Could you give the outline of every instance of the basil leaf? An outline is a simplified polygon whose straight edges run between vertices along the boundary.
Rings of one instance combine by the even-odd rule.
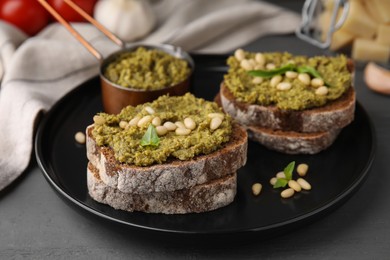
[[[284,172],[285,175],[287,180],[291,180],[292,178],[293,171],[295,166],[295,161],[290,162],[286,167],[285,167],[283,172]]]
[[[309,66],[301,66],[297,67],[297,72],[300,73],[307,73],[314,77],[321,78],[322,80],[322,77],[320,73],[313,67]]]
[[[248,75],[249,74],[252,76],[260,77],[265,78],[270,78],[276,75],[280,75],[283,74],[288,71],[295,70],[295,66],[292,64],[287,64],[287,65],[271,70],[254,70],[248,71]]]
[[[273,187],[273,188],[277,188],[284,187],[288,184],[288,180],[283,178],[278,178],[276,182]]]
[[[150,124],[147,130],[141,140],[141,145],[144,146],[152,146],[157,147],[159,144],[160,140],[157,134],[156,127],[155,129],[154,125]]]

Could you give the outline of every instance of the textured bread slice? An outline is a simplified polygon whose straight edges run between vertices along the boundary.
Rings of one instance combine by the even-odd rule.
[[[234,199],[236,192],[237,185],[236,177],[236,173],[230,174],[218,179],[203,184],[197,185],[189,189],[185,189],[169,192],[157,192],[142,194],[124,193],[116,189],[106,185],[100,178],[98,169],[89,162],[87,172],[87,181],[89,193],[92,198],[97,201],[108,205],[114,208],[132,212],[139,211],[150,213],[178,214],[193,213],[197,213],[214,210],[218,208],[223,207],[231,203]]]
[[[342,129],[336,129],[324,132],[308,133],[301,133],[292,131],[288,131],[272,130],[268,128],[256,127],[247,127],[248,133],[250,139],[258,142],[270,149],[289,154],[315,154],[327,148],[334,142],[341,130]]]
[[[282,110],[274,106],[264,106],[239,102],[235,98],[226,86],[222,82],[220,90],[220,96],[221,104],[225,112],[229,114],[241,124],[247,126],[258,126],[277,130],[301,132],[323,132],[335,129],[341,129],[353,121],[354,117],[356,98],[354,88],[350,87],[346,93],[336,100],[328,103],[324,106],[300,111],[288,110]]]
[[[235,172],[246,163],[247,147],[247,135],[246,130],[234,123],[233,128],[233,132],[229,142],[225,144],[222,148],[208,155],[200,155],[190,160],[182,161],[177,159],[173,159],[163,164],[158,164],[146,167],[142,167],[120,163],[115,159],[113,150],[108,147],[99,147],[94,140],[92,133],[93,126],[89,126],[86,131],[87,140],[87,156],[90,162],[98,168],[101,180],[107,185],[126,193],[141,194],[155,192],[164,192],[190,188],[194,186],[212,181],[212,180],[221,178]]]

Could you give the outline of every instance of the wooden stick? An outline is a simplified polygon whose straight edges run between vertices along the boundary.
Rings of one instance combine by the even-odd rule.
[[[63,1],[67,4],[84,18],[92,24],[99,30],[103,33],[111,40],[116,44],[123,48],[125,44],[122,40],[115,35],[104,27],[104,26],[92,17],[76,4],[71,0],[65,0]]]
[[[101,62],[103,61],[103,58],[101,54],[87,41],[63,18],[59,13],[46,2],[46,0],[38,0],[38,1],[49,13],[53,15],[55,19],[65,27],[82,45],[93,55]]]

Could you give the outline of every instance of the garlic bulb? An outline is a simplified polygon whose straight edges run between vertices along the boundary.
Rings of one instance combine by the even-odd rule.
[[[96,3],[94,14],[94,18],[124,41],[132,41],[141,38],[150,32],[155,25],[156,19],[152,9],[148,1],[144,0],[101,0]]]

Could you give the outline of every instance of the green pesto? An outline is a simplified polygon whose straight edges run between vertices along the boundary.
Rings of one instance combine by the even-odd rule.
[[[228,142],[232,131],[231,117],[226,115],[220,127],[212,132],[209,127],[211,119],[208,116],[209,113],[223,113],[216,103],[195,97],[191,94],[187,93],[186,95],[177,97],[162,96],[150,103],[146,103],[135,107],[129,106],[123,109],[118,115],[114,115],[103,113],[99,113],[105,120],[105,124],[101,125],[95,125],[92,133],[96,140],[99,146],[107,146],[112,148],[118,161],[139,166],[148,166],[154,164],[160,164],[165,162],[171,158],[176,158],[182,160],[188,160],[198,155],[211,153],[222,147],[224,143]],[[179,121],[183,122],[185,117],[191,117],[195,122],[197,127],[187,136],[177,136],[174,131],[170,132],[160,138],[158,147],[141,146],[141,140],[150,124],[146,124],[144,127],[131,126],[125,129],[119,127],[120,121],[129,121],[137,116],[142,117],[148,115],[145,109],[146,105],[152,107],[155,111],[153,117],[157,116],[161,118],[162,124],[167,121],[175,122]]]
[[[328,102],[339,98],[351,86],[352,76],[347,67],[347,58],[343,55],[333,57],[317,56],[309,58],[305,56],[296,56],[286,53],[263,53],[267,63],[273,63],[278,68],[286,65],[292,63],[298,66],[310,66],[316,69],[320,74],[325,82],[329,85],[328,94],[324,96],[316,95],[314,87],[305,85],[296,78],[292,79],[287,78],[283,75],[283,82],[291,82],[292,88],[286,91],[280,90],[270,86],[270,78],[264,79],[262,83],[256,84],[252,82],[254,77],[248,74],[249,73],[240,67],[240,62],[233,56],[229,57],[227,61],[229,68],[228,72],[224,77],[224,82],[227,87],[239,101],[252,104],[265,105],[275,105],[281,109],[288,110],[302,110],[310,108],[323,106]],[[245,52],[245,59],[255,59],[255,53]]]
[[[116,60],[108,65],[104,73],[105,77],[112,82],[124,87],[146,90],[157,90],[172,86],[182,82],[188,78],[191,71],[187,61],[180,59],[160,50],[154,49],[147,49],[143,47],[139,47],[134,51],[121,54]]]

